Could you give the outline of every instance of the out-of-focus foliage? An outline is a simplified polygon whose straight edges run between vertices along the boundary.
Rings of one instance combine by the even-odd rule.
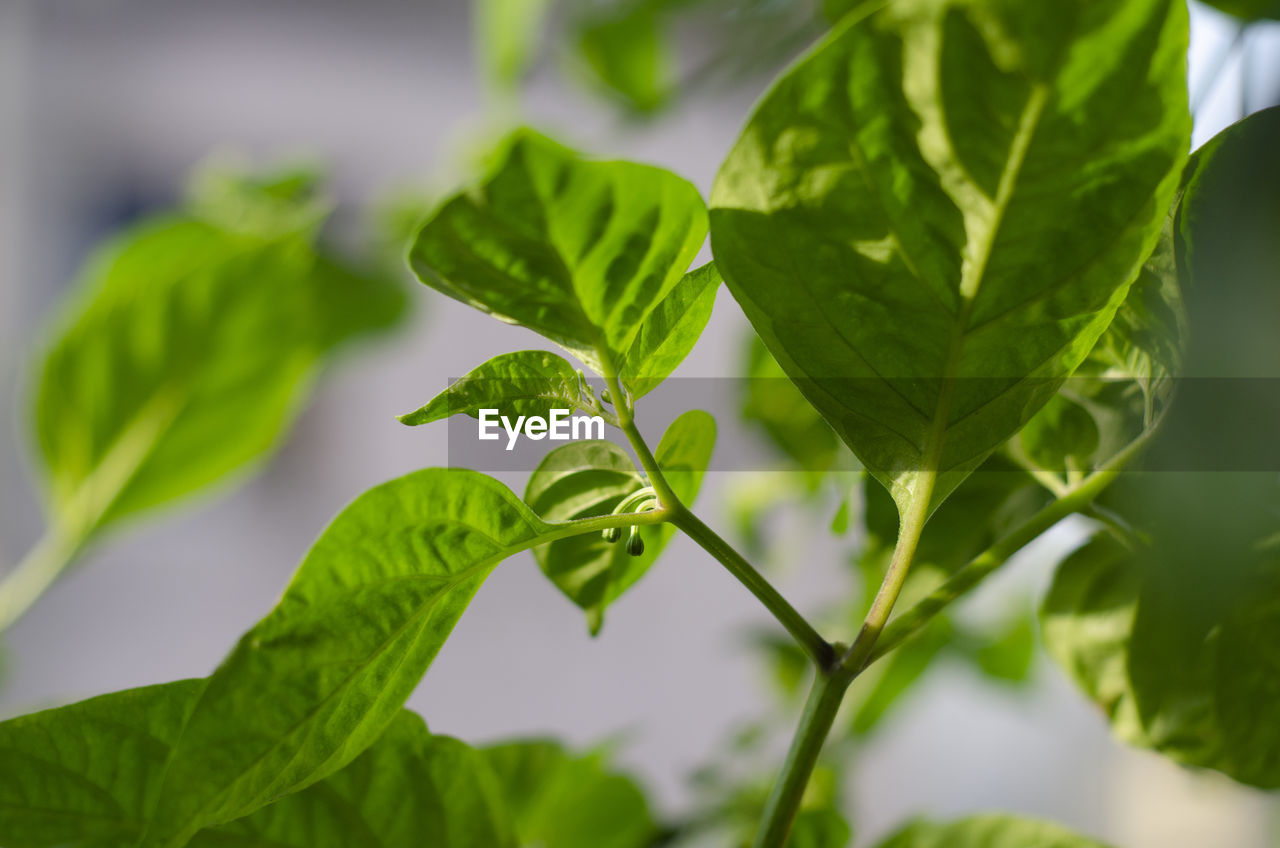
[[[50,520],[66,535],[82,540],[117,518],[168,503],[222,480],[268,451],[300,410],[317,369],[328,352],[347,339],[390,327],[402,313],[405,295],[395,282],[356,271],[316,244],[327,209],[314,174],[302,170],[260,179],[207,172],[197,179],[191,202],[175,213],[145,221],[98,250],[88,262],[76,291],[57,319],[40,365],[34,402],[36,434],[48,487]]]
[[[983,815],[943,824],[920,821],[911,824],[879,845],[878,848],[1031,848],[1107,848],[1100,843],[1051,823],[1002,815]]]
[[[1273,430],[1280,416],[1266,383],[1244,380],[1280,372],[1280,347],[1269,327],[1280,310],[1276,232],[1280,232],[1280,166],[1274,154],[1280,141],[1280,108],[1258,113],[1224,131],[1192,157],[1175,221],[1178,251],[1191,333],[1185,368],[1197,378],[1180,392],[1147,461],[1158,471],[1128,476],[1105,495],[1105,507],[1126,519],[1116,538],[1100,534],[1061,563],[1044,607],[1044,634],[1052,653],[1106,713],[1119,737],[1191,765],[1216,769],[1242,782],[1267,788],[1280,787],[1280,716],[1276,688],[1280,634],[1280,484],[1274,471],[1236,465],[1191,471],[1223,441],[1242,441],[1247,455],[1262,464],[1268,439],[1242,438],[1221,425],[1248,423]],[[1225,386],[1208,409],[1200,385]]]
[[[1280,20],[1280,3],[1275,0],[1204,0],[1207,4],[1227,13],[1247,21],[1253,21],[1261,19]]]

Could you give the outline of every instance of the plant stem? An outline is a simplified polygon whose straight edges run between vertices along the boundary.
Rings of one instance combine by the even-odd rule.
[[[27,610],[48,588],[69,565],[84,542],[80,539],[52,529],[36,544],[22,561],[0,581],[0,633],[5,630],[24,614]]]
[[[919,631],[936,615],[955,600],[972,589],[1016,553],[1067,516],[1085,509],[1113,482],[1132,453],[1127,450],[1115,459],[1122,459],[1117,465],[1115,460],[1082,480],[1068,492],[1042,509],[952,575],[943,585],[897,618],[867,657],[862,667],[878,660]]]
[[[821,670],[828,669],[835,658],[835,650],[784,597],[745,558],[686,507],[671,488],[649,447],[634,422],[634,413],[616,376],[606,375],[620,427],[626,435],[661,502],[669,520],[715,558],[766,607],[809,655]]]
[[[671,521],[711,555],[722,563],[733,576],[758,598],[809,655],[821,671],[829,671],[835,659],[835,650],[783,596],[744,558],[723,539],[685,507],[680,506]]]
[[[765,804],[763,824],[753,843],[753,848],[782,848],[785,844],[815,765],[837,715],[844,695],[851,681],[846,675],[834,675],[819,671],[807,701],[778,780],[775,784]]]

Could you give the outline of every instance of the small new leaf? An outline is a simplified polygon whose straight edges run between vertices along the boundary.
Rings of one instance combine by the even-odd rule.
[[[626,162],[591,161],[527,129],[512,135],[498,158],[498,164],[482,183],[447,200],[423,226],[410,252],[410,265],[422,281],[445,294],[509,322],[520,324],[551,338],[602,376],[613,376],[647,319],[681,280],[706,237],[707,221],[702,198],[691,184],[662,169]]]
[[[606,608],[649,570],[675,531],[668,523],[638,527],[625,542],[613,542],[596,534],[574,536],[534,549],[540,568],[571,600],[586,612],[591,634],[599,633]],[[530,478],[525,498],[532,509],[547,520],[565,520],[610,514],[623,500],[647,484],[624,450],[611,442],[583,441],[569,444],[550,452]],[[694,501],[715,442],[715,422],[709,414],[695,410],[683,414],[669,426],[654,455],[677,496],[687,505]]]

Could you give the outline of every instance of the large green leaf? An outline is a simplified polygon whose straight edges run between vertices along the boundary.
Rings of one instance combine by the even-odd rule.
[[[771,440],[783,453],[796,462],[812,485],[835,464],[841,446],[830,426],[789,379],[756,334],[752,333],[749,344],[742,410],[744,419],[759,423]]]
[[[1103,332],[1154,245],[1185,154],[1190,125],[1185,92],[1186,10],[1181,0],[1111,0],[1061,4],[906,0],[870,5],[844,18],[833,33],[778,82],[757,109],[717,177],[712,199],[712,247],[726,282],[774,356],[869,469],[889,488],[900,508],[934,505],[1053,395]]]
[[[115,693],[0,723],[0,747],[7,767],[0,772],[0,843],[10,848],[116,848],[136,844],[150,816],[168,757],[181,735],[186,716],[202,694],[203,680],[187,680]],[[425,842],[441,848],[502,848],[515,845],[505,801],[484,756],[455,740],[428,734],[421,718],[402,710],[372,747],[343,769],[323,781],[229,825],[198,833],[190,844],[204,848],[316,848],[378,845],[384,848],[416,848]]]
[[[358,498],[334,520],[311,550],[276,609],[251,630],[207,682],[172,756],[144,845],[177,847],[201,828],[236,819],[285,794],[301,789],[341,768],[377,738],[423,675],[481,583],[500,560],[534,545],[580,531],[542,521],[501,484],[481,474],[462,470],[428,469],[380,485]]]
[[[482,752],[497,776],[521,845],[540,845],[558,848],[641,848],[652,844],[656,831],[644,794],[632,779],[610,770],[601,754],[574,756],[552,741],[524,741],[499,744]]]
[[[429,734],[422,718],[402,710],[375,743],[355,760],[325,780],[232,823],[197,834],[190,844],[194,848],[352,848],[359,845],[386,848],[516,848],[513,824],[498,781],[483,754],[457,740]]]
[[[203,688],[203,680],[189,680],[106,695],[56,709],[42,711],[0,723],[0,842],[7,848],[118,848],[135,844],[152,809],[169,753],[180,738],[187,714]]]
[[[279,199],[264,210],[264,200],[239,198],[202,206],[207,217],[175,216],[149,221],[113,241],[90,259],[77,294],[62,313],[41,364],[34,402],[36,436],[49,486],[49,511],[63,533],[81,538],[114,519],[196,492],[240,469],[269,449],[298,411],[322,353],[351,335],[392,323],[403,305],[398,291],[385,280],[367,278],[312,250],[306,230],[315,215]]]
[[[525,501],[546,520],[564,520],[609,514],[624,498],[647,485],[624,450],[611,442],[593,440],[570,443],[549,453],[530,478]],[[587,613],[589,628],[593,635],[599,632],[605,609],[649,570],[675,531],[670,524],[640,527],[644,550],[638,557],[629,555],[625,540],[611,543],[596,533],[571,537],[534,549],[540,568],[571,599]],[[654,455],[680,501],[690,505],[695,499],[712,452],[716,432],[714,420],[706,412],[691,410],[681,415],[669,426]]]
[[[571,365],[561,357],[549,352],[532,350],[503,354],[487,361],[460,378],[418,410],[398,417],[401,422],[410,425],[427,424],[459,413],[478,418],[480,409],[496,408],[507,416],[549,416],[552,409],[577,409],[593,414],[601,414],[587,385]]]
[[[631,163],[591,161],[531,131],[519,131],[509,139],[494,169],[482,183],[447,200],[423,226],[409,255],[412,267],[424,283],[506,321],[528,326],[564,347],[600,374],[613,375],[648,317],[677,285],[705,239],[707,224],[702,198],[691,184],[661,169]]]
[[[1009,449],[1015,457],[1044,474],[1073,476],[1097,469],[1129,445],[1158,426],[1174,394],[1174,381],[1181,371],[1187,336],[1186,316],[1176,268],[1172,213],[1168,214],[1154,254],[1149,257],[1112,322],[1081,365],[1053,399],[1035,415],[1010,442]]]
[[[921,821],[915,822],[879,844],[878,848],[1033,848],[1106,848],[1101,843],[1072,832],[1056,824],[1004,815],[981,815],[944,824]]]

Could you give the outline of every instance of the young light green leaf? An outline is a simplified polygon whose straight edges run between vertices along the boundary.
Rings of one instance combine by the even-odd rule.
[[[232,823],[198,833],[190,844],[194,848],[350,848],[368,845],[383,848],[513,848],[517,845],[505,799],[484,754],[453,738],[431,735],[420,717],[402,710],[371,747],[341,770],[305,790],[287,797]]]
[[[0,769],[0,843],[9,848],[103,848],[134,845],[140,835],[163,777],[167,756],[180,737],[188,713],[203,688],[203,680],[187,680],[101,696],[64,707],[29,714],[0,723],[0,757],[6,765]]]
[[[354,273],[330,259],[317,256],[285,212],[249,216],[257,229],[210,223],[192,216],[153,220],[114,241],[89,261],[78,297],[68,304],[44,357],[34,399],[35,430],[49,485],[49,510],[63,533],[83,538],[112,520],[186,496],[222,479],[268,451],[297,412],[322,353],[351,336],[392,324],[404,303],[392,283]]]
[[[645,795],[633,780],[610,769],[602,754],[572,755],[555,742],[535,740],[500,744],[482,751],[485,758],[497,776],[521,845],[544,845],[559,848],[640,848],[651,845],[657,829],[651,817]]]
[[[692,350],[710,318],[721,281],[720,274],[712,262],[688,272],[657,306],[642,325],[639,332],[618,364],[619,376],[634,398],[642,397],[667,378]]]
[[[1107,848],[1103,844],[1051,823],[1005,815],[991,814],[957,820],[946,824],[937,824],[926,821],[916,821],[879,844],[878,848],[1031,848]]]
[[[662,169],[630,163],[591,161],[529,130],[512,135],[485,182],[447,200],[423,226],[410,253],[410,263],[422,282],[505,321],[521,324],[552,339],[601,375],[612,375],[649,316],[679,282],[705,239],[707,225],[704,205],[694,186]]]
[[[358,498],[334,520],[310,551],[277,608],[247,634],[208,681],[166,769],[166,780],[156,803],[156,816],[143,845],[177,848],[199,829],[236,819],[281,796],[302,789],[341,768],[377,738],[421,678],[479,586],[500,560],[536,544],[580,531],[543,522],[501,484],[476,472],[430,468],[378,486]]]
[[[625,498],[647,485],[624,450],[613,443],[593,440],[570,443],[549,453],[531,477],[524,499],[545,520],[559,521],[609,514]],[[541,569],[571,600],[586,612],[591,634],[600,632],[605,609],[649,570],[675,532],[670,524],[659,524],[638,529],[645,548],[639,556],[630,555],[623,540],[609,542],[596,533],[569,537],[535,549],[534,553]],[[669,426],[654,455],[677,496],[687,505],[695,500],[715,442],[715,422],[707,413],[691,409]]]
[[[779,81],[759,106],[717,178],[712,200],[712,247],[726,283],[775,357],[837,432],[890,491],[902,512],[934,506],[1048,400],[1094,345],[1153,247],[1178,179],[1190,128],[1185,92],[1186,10],[1181,0],[1001,5],[907,0],[864,5]]]
[[[577,371],[564,358],[549,352],[532,350],[503,354],[487,361],[456,381],[418,410],[398,417],[402,423],[413,426],[434,422],[460,413],[478,418],[480,408],[498,408],[504,415],[549,416],[552,409],[577,409],[592,414],[602,414]]]

